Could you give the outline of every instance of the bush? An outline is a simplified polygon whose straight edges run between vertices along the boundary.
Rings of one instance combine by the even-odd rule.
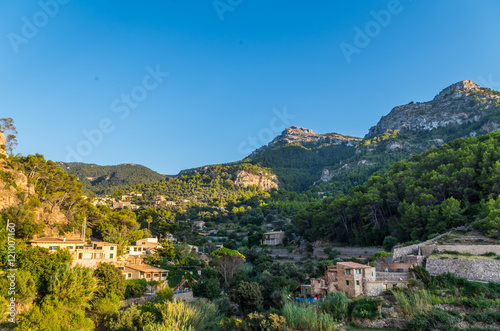
[[[348,299],[344,293],[340,292],[333,292],[335,293],[329,294],[325,297],[324,301],[320,302],[319,306],[322,311],[331,315],[332,315],[335,321],[339,322],[344,320],[347,314],[348,308]]]
[[[431,295],[428,291],[424,290],[393,290],[392,292],[396,299],[398,303],[398,307],[402,314],[406,317],[411,317],[417,313],[428,311],[432,306],[432,299]]]
[[[117,312],[120,308],[121,306],[120,301],[120,297],[116,294],[112,293],[108,293],[105,297],[96,299],[93,303],[93,308],[97,315],[103,317],[110,314]]]
[[[390,252],[394,246],[398,244],[398,239],[392,236],[386,236],[384,239],[382,244],[386,252]]]
[[[410,320],[407,323],[404,330],[409,331],[434,331],[438,330],[447,331],[453,331],[457,329],[452,326],[459,321],[459,318],[439,309],[433,309],[429,311],[417,314]]]
[[[352,301],[350,306],[351,316],[357,318],[363,318],[374,319],[380,316],[379,310],[382,304],[382,300],[368,297],[361,297]]]
[[[140,297],[147,289],[147,282],[144,278],[139,280],[128,280],[126,283],[125,294],[125,298],[127,299],[135,297]]]
[[[160,303],[168,301],[172,302],[174,294],[172,289],[166,285],[164,288],[158,291],[155,298],[155,302]]]
[[[259,310],[263,302],[263,298],[261,290],[261,286],[255,282],[250,282],[242,281],[230,291],[229,296],[232,301],[238,304],[242,312],[246,314],[254,311]]]
[[[339,330],[332,316],[325,313],[318,313],[316,307],[313,305],[308,305],[287,301],[282,310],[282,314],[286,321],[288,327],[293,330],[316,331],[332,331]]]

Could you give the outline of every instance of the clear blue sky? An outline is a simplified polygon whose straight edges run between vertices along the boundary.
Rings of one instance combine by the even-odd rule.
[[[0,15],[0,117],[13,117],[19,130],[17,154],[41,153],[51,160],[64,161],[72,150],[70,159],[103,165],[126,163],[143,164],[161,173],[174,174],[183,169],[209,164],[235,161],[243,158],[256,145],[266,144],[287,125],[303,126],[319,133],[335,132],[361,137],[395,106],[413,101],[428,101],[449,84],[468,78],[490,88],[500,89],[499,1],[442,0],[358,1],[277,1],[245,0],[195,1],[191,0],[137,1],[56,0],[26,1],[2,0]]]

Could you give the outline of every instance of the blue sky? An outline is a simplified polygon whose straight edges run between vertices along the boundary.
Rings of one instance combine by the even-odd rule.
[[[413,101],[428,101],[444,88],[460,80],[469,79],[489,88],[500,89],[500,46],[498,42],[500,2],[494,0],[476,1],[457,0],[429,1],[418,0],[366,1],[284,1],[238,0],[196,1],[192,0],[138,1],[53,0],[29,1],[0,0],[0,116],[14,118],[18,131],[19,148],[15,151],[24,155],[40,153],[55,161],[76,160],[104,165],[126,163],[143,164],[161,173],[174,174],[183,169],[209,164],[235,161],[243,158],[256,146],[266,144],[286,126],[302,126],[320,133],[335,132],[361,137],[395,106]]]

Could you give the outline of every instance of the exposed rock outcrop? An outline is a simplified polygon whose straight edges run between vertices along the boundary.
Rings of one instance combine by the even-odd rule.
[[[239,186],[246,187],[253,185],[261,188],[262,190],[269,191],[274,188],[278,189],[279,183],[277,178],[275,175],[271,175],[263,172],[259,172],[259,174],[253,174],[248,172],[244,170],[241,170],[235,173],[235,184]]]
[[[467,123],[473,123],[479,121],[490,108],[498,106],[500,99],[500,94],[494,93],[486,93],[486,89],[482,88],[470,80],[464,80],[448,87],[441,91],[432,101],[420,103],[411,103],[393,108],[390,113],[382,118],[377,125],[371,128],[365,138],[370,138],[383,133],[388,130],[409,131],[414,131],[423,130],[427,131],[441,127],[451,127]],[[499,123],[490,123],[482,128],[486,132],[490,132],[500,127]]]
[[[344,144],[348,146],[354,146],[360,142],[361,138],[346,136],[336,133],[318,134],[309,129],[296,126],[292,126],[286,128],[281,134],[274,139],[267,145],[255,150],[250,156],[254,156],[266,150],[277,146],[290,144],[293,143],[299,143],[305,146],[312,145],[312,146],[324,144],[333,145],[337,145]]]

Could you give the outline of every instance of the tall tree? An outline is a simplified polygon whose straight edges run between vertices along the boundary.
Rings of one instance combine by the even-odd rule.
[[[245,260],[245,256],[235,250],[228,249],[223,247],[218,249],[210,254],[210,257],[212,257],[212,263],[216,269],[217,269],[224,279],[224,285],[226,292],[230,282],[235,273],[240,269]]]

